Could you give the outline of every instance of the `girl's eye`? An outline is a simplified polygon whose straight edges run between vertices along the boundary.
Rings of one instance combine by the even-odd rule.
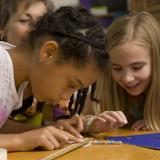
[[[136,70],[134,71],[139,70],[143,67],[143,65],[139,65],[137,66],[133,66],[133,70]]]
[[[71,83],[69,83],[69,88],[76,90],[76,86]]]
[[[113,67],[112,69],[115,71],[121,71],[123,69],[119,67]]]
[[[24,23],[31,23],[29,19],[20,19],[19,22]]]

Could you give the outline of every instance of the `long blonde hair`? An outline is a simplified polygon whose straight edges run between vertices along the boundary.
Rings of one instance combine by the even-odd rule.
[[[107,34],[107,53],[114,47],[118,45],[123,44],[129,41],[134,41],[139,42],[139,44],[146,47],[150,49],[152,68],[151,80],[148,91],[144,108],[144,119],[148,127],[152,130],[160,131],[160,25],[156,20],[150,13],[144,12],[140,12],[135,15],[129,16],[124,16],[114,21],[108,29]],[[121,87],[112,79],[111,74],[111,69],[109,68],[99,82],[98,82],[96,94],[100,96],[100,101],[101,111],[108,110],[121,110],[125,112],[129,106],[133,105],[134,101],[132,97]]]

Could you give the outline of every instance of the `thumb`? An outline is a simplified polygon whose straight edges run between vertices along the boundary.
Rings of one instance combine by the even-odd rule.
[[[81,117],[77,114],[76,114],[71,118],[73,122],[72,124],[75,125],[76,129],[78,132],[82,132],[84,127],[83,126],[83,121]]]

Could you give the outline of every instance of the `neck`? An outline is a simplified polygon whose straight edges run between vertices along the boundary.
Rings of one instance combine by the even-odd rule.
[[[29,71],[29,65],[31,62],[31,55],[28,53],[27,55],[27,50],[19,47],[16,47],[10,50],[8,50],[9,53],[11,57],[13,65],[14,73],[15,83],[17,88],[21,83],[22,83],[26,81],[28,81]]]

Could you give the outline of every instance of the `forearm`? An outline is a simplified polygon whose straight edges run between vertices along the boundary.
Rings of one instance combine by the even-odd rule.
[[[39,128],[41,127],[39,127],[28,124],[16,122],[12,120],[8,119],[7,121],[0,130],[1,135],[2,134],[6,133],[4,134],[15,133],[19,133],[34,129]]]
[[[0,148],[5,148],[9,151],[19,151],[21,147],[21,143],[19,137],[18,139],[18,134],[0,134]]]

